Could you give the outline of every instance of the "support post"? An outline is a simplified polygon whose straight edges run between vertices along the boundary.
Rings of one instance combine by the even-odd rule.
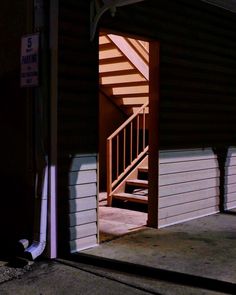
[[[159,124],[160,102],[160,80],[159,63],[160,65],[159,57],[159,53],[160,47],[159,42],[155,41],[150,41],[149,44],[149,158],[148,162],[149,168],[149,174],[148,211],[148,219],[147,224],[149,227],[158,228],[158,222],[159,200]]]
[[[48,252],[50,258],[57,258],[57,188],[57,124],[57,100],[58,78],[57,80],[58,72],[58,0],[51,0],[50,3],[50,43],[50,60],[51,64],[50,81],[51,82],[50,87],[50,137],[49,166],[49,213],[48,222],[49,226],[48,235],[49,241]]]

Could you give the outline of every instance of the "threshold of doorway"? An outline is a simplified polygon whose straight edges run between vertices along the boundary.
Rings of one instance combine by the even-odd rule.
[[[100,243],[101,243],[115,239],[127,234],[132,233],[141,229],[146,228],[147,220],[147,213],[126,208],[122,207],[123,208],[117,207],[108,207],[106,200],[106,192],[99,193],[99,229]]]

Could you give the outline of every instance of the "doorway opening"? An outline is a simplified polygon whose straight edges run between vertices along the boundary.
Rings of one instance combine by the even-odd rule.
[[[148,214],[148,126],[149,102],[149,42],[135,38],[131,38],[123,35],[118,35],[100,31],[99,38],[99,156],[99,222],[100,242],[106,241],[146,226]]]

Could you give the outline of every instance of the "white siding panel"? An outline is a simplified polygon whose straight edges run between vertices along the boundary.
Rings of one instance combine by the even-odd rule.
[[[218,187],[219,185],[219,179],[217,178],[214,178],[210,179],[205,179],[197,181],[182,183],[164,186],[160,186],[159,191],[159,196],[161,197],[169,195],[177,194],[194,191],[198,191],[209,188]]]
[[[234,184],[236,183],[236,174],[234,175],[227,175],[225,178],[225,185]],[[236,171],[236,166],[235,169]]]
[[[236,208],[236,201],[231,201],[233,202],[229,202],[226,204],[226,208],[227,210]]]
[[[70,225],[69,229],[70,239],[70,244],[71,252],[75,252],[83,249],[97,245],[98,239],[98,219],[97,209],[98,205],[97,174],[97,156],[93,155],[74,155],[71,162],[71,170],[69,174],[69,187],[68,185],[69,193],[69,217]]]
[[[172,163],[164,164],[160,164],[160,175],[164,174],[173,173],[183,172],[201,170],[215,168],[219,167],[218,166],[218,163],[216,158],[214,159],[210,159],[195,161]]]
[[[69,193],[70,199],[78,198],[82,198],[91,196],[92,195],[96,195],[97,193],[97,185],[95,181],[94,183],[84,184],[77,185],[71,186],[69,186]]]
[[[227,195],[226,202],[232,202],[236,200],[236,192],[231,192],[233,193],[228,193]]]
[[[97,210],[95,209],[91,210],[89,210],[73,213],[69,214],[70,222],[70,226],[72,226],[84,224],[94,222],[97,220]]]
[[[236,185],[234,182],[233,184],[225,185],[225,190],[226,194],[236,192]]]
[[[97,239],[97,235],[87,237],[78,239],[71,241],[70,242],[71,253],[73,253],[89,248],[96,246],[98,244]]]
[[[236,155],[231,153],[230,155],[229,153],[226,161],[226,166],[236,166]]]
[[[73,227],[70,228],[70,234],[71,240],[77,239],[80,238],[89,237],[87,236],[95,235],[97,232],[97,224],[95,221],[94,223],[90,223]]]
[[[187,221],[210,215],[214,214],[219,212],[219,207],[217,206],[213,207],[212,207],[194,211],[195,212],[190,212],[177,216],[171,217],[164,219],[159,220],[159,226],[160,228],[172,225],[178,223]]]
[[[187,212],[192,212],[207,208],[215,207],[215,206],[219,205],[219,199],[214,197],[213,198],[205,199],[200,200],[192,202],[188,202],[174,206],[167,207],[162,209],[160,212],[159,218],[162,219],[166,219],[166,218],[179,215],[184,214]]]
[[[96,170],[97,168],[97,161],[96,156],[81,156],[77,155],[79,156],[73,158],[70,171],[74,171],[91,170]]]
[[[160,152],[160,165],[159,188],[159,226],[162,227],[173,224],[219,212],[219,197],[220,173],[218,167],[218,161],[216,156],[210,148],[207,149],[175,151],[170,151]]]
[[[225,209],[231,209],[236,208],[236,148],[231,146],[228,150],[227,157],[225,165],[225,196],[224,194],[225,202]]]
[[[169,163],[180,162],[189,161],[190,156],[192,160],[192,161],[206,159],[206,155],[208,159],[214,159],[216,155],[212,154],[212,150],[210,148],[208,149],[203,150],[202,149],[203,153],[199,153],[199,149],[189,150],[184,150],[178,151],[180,150],[172,151],[160,151],[160,163]]]
[[[203,170],[187,172],[171,174],[160,175],[159,179],[159,183],[162,187],[162,185],[166,185],[176,183],[186,182],[199,180],[219,177],[219,171],[215,169],[205,169],[207,170]]]
[[[86,210],[89,210],[97,208],[97,197],[95,196],[90,197],[81,199],[74,199],[69,201],[70,212],[72,213],[74,212],[78,212]]]
[[[219,196],[219,188],[217,187],[213,187],[215,188],[206,189],[198,191],[190,192],[174,195],[164,197],[160,198],[159,204],[159,208],[163,208],[172,206],[186,203],[187,202],[191,202],[209,198]]]
[[[86,171],[78,171],[70,172],[69,175],[69,185],[84,184],[91,183],[95,183],[96,181],[97,176],[96,174],[96,170],[90,170]]]
[[[225,175],[236,175],[236,166],[226,166],[225,169]]]

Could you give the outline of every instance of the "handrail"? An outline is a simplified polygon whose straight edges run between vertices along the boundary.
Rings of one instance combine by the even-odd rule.
[[[148,107],[149,102],[148,102],[144,104],[137,110],[137,112],[135,113],[130,117],[116,130],[107,138],[107,140],[111,140],[114,137],[123,129],[136,117],[137,117],[137,115],[147,107]]]
[[[148,102],[141,106],[138,111],[129,118],[114,132],[107,138],[107,187],[108,205],[111,206],[111,195],[114,189],[124,176],[128,174],[137,162],[147,153],[148,149],[148,141],[146,135],[147,124],[146,123],[146,109],[149,104]]]

